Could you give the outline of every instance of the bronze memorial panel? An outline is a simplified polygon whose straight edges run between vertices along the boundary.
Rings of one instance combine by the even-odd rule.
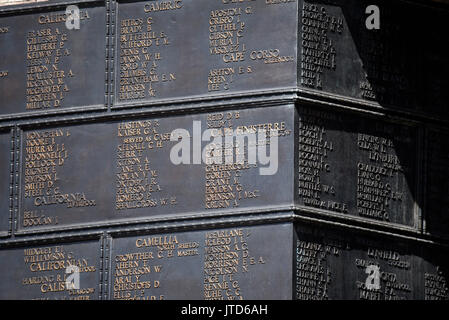
[[[292,224],[277,224],[271,225],[214,229],[199,231],[140,235],[135,237],[117,238],[113,239],[111,260],[110,299],[128,299],[149,300],[172,299],[218,300],[265,299],[291,299],[292,282]]]
[[[449,278],[449,267],[447,259],[447,248],[410,241],[406,241],[383,235],[382,236],[353,231],[297,224],[296,231],[297,236],[295,259],[296,263],[295,298],[303,300],[338,299],[385,300],[449,300],[448,282]]]
[[[209,98],[238,93],[290,88],[296,87],[296,53],[297,3],[293,1],[278,3],[267,1],[179,0],[169,2],[143,1],[118,1],[117,5],[115,65],[115,106],[145,104],[149,104],[158,101],[197,97]]]
[[[49,8],[42,11],[26,11],[17,15],[5,14],[0,14],[0,45],[2,49],[0,55],[0,97],[2,104],[0,111],[0,117],[9,117],[18,114],[54,113],[71,107],[104,107],[105,103],[106,37],[106,14],[104,4],[78,4],[80,20],[78,29],[66,26],[67,18],[65,8]]]
[[[55,299],[80,300],[91,300],[99,298],[100,270],[101,263],[100,254],[100,241],[84,241],[80,242],[51,244],[41,244],[37,246],[26,246],[14,248],[0,249],[0,260],[9,262],[0,264],[0,299],[24,299],[29,300],[34,299],[51,300]],[[73,277],[75,269],[78,273],[79,278]]]
[[[428,147],[427,162],[426,207],[424,216],[425,222],[425,230],[430,234],[449,238],[449,136],[448,132],[434,131],[433,130],[428,133],[427,141]]]
[[[118,220],[142,218],[158,218],[184,214],[206,214],[210,212],[236,212],[264,207],[277,208],[291,206],[293,202],[293,188],[294,148],[293,137],[295,110],[294,105],[287,106],[247,109],[160,118],[139,119],[54,127],[36,130],[27,128],[22,134],[21,188],[19,230],[32,230],[54,228],[91,223],[104,223]],[[180,140],[170,141],[174,129],[182,129],[185,135]]]
[[[383,121],[356,114],[328,111],[318,108],[304,107],[299,109],[299,203],[307,207],[321,209],[340,214],[359,217],[374,221],[388,222],[413,227],[417,225],[415,214],[416,184],[418,145],[418,128],[404,124]]]

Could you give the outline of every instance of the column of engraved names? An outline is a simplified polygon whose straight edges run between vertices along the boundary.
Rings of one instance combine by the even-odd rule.
[[[210,69],[208,75],[208,92],[214,91],[229,90],[235,78],[243,74],[252,72],[252,67],[241,65],[245,60],[247,51],[245,43],[243,41],[244,33],[247,27],[244,16],[252,13],[251,7],[234,7],[235,3],[229,2],[222,2],[234,6],[222,9],[212,10],[209,17],[209,52],[211,56],[217,56],[221,58],[220,60],[226,64],[226,67]]]
[[[361,155],[368,155],[369,162],[361,161],[357,163],[357,211],[360,216],[389,221],[393,208],[394,210],[393,202],[402,202],[404,195],[403,190],[399,189],[395,182],[400,174],[403,174],[403,169],[399,159],[394,150],[400,142],[399,138],[392,138],[362,133],[358,133],[357,142]],[[386,126],[378,126],[384,129],[381,130],[392,137],[392,129]]]
[[[247,241],[250,234],[243,229],[233,229],[231,230],[222,230],[206,232],[205,236],[204,259],[204,296],[205,300],[240,300],[244,299],[242,288],[240,287],[239,276],[252,271],[249,267],[259,264],[265,264],[266,262],[262,256],[258,257],[251,256]]]
[[[164,59],[163,48],[171,46],[171,40],[164,30],[161,29],[161,25],[155,25],[153,18],[154,13],[161,13],[167,10],[176,10],[182,8],[182,1],[175,1],[178,5],[164,9],[154,6],[159,3],[149,3],[145,4],[142,11],[146,14],[143,18],[128,18],[120,20],[119,25],[119,41],[118,45],[120,49],[119,64],[119,70],[120,74],[118,92],[118,99],[121,101],[129,101],[139,99],[158,97],[158,91],[155,84],[165,84],[170,83],[176,80],[176,76],[174,72],[169,70],[161,70],[160,65]]]
[[[22,227],[26,227],[58,224],[58,216],[46,216],[45,211],[48,206],[59,205],[63,205],[67,208],[72,208],[92,206],[96,205],[95,200],[88,199],[83,191],[66,193],[64,191],[64,186],[60,184],[61,176],[64,166],[71,157],[66,143],[64,142],[71,134],[69,129],[55,129],[46,131],[35,131],[25,132],[25,150],[23,179],[24,183],[24,188],[23,195],[25,199],[32,199],[32,204],[25,204]]]
[[[133,250],[119,253],[114,256],[115,265],[114,265],[112,290],[114,300],[158,300],[169,299],[176,293],[168,291],[166,284],[177,280],[172,278],[168,270],[170,269],[169,264],[181,265],[186,258],[193,262],[199,254],[199,243],[195,241],[182,241],[182,236],[172,235],[153,236],[138,238],[132,243]]]
[[[41,27],[37,29],[28,31],[26,41],[26,60],[27,64],[26,85],[26,110],[56,108],[60,107],[65,97],[70,90],[67,81],[71,78],[75,77],[75,72],[69,67],[61,67],[71,54],[71,49],[68,45],[69,38],[67,30],[64,26],[53,27],[51,24],[57,22],[62,23],[66,20],[62,14],[57,14],[53,15],[42,15],[38,16],[37,21]],[[88,12],[84,10],[80,10],[80,20],[90,19]]]
[[[348,205],[344,202],[338,202],[331,200],[326,201],[321,198],[324,195],[336,196],[337,191],[334,185],[330,184],[324,184],[322,180],[330,173],[333,166],[328,158],[331,154],[337,151],[334,142],[328,135],[328,130],[325,124],[330,121],[334,122],[338,120],[338,116],[328,113],[316,112],[309,109],[304,109],[301,115],[299,126],[299,195],[302,199],[304,205],[334,211],[344,213],[348,213]]]
[[[329,255],[332,256],[339,257],[340,247],[338,244],[328,244],[310,241],[298,240],[296,246],[296,285],[295,289],[296,299],[303,300],[326,300],[329,298],[328,294],[329,294],[328,290],[332,280],[332,270],[327,259]]]
[[[159,133],[160,125],[159,120],[144,120],[119,123],[117,129],[118,143],[117,147],[116,186],[116,209],[119,210],[139,208],[144,208],[176,204],[176,197],[172,196],[167,197],[162,195],[162,191],[158,169],[153,164],[154,157],[162,157],[161,153],[170,139],[170,133]]]
[[[255,172],[260,163],[260,155],[268,150],[273,155],[277,150],[270,149],[271,136],[276,136],[280,145],[284,137],[290,135],[291,131],[286,125],[285,121],[269,122],[244,125],[236,124],[236,120],[245,118],[242,113],[238,112],[207,114],[207,126],[210,131],[214,141],[205,147],[206,175],[206,209],[238,207],[242,201],[259,198],[262,194],[260,188],[246,188],[242,181],[250,174]]]
[[[55,182],[59,180],[57,170],[64,165],[64,163],[68,157],[68,150],[63,142],[63,137],[70,134],[69,131],[65,131],[59,129],[50,131],[34,131],[25,133],[25,161],[24,184],[24,198],[33,198],[34,206],[38,207],[42,205],[44,196],[50,194],[56,195],[55,190]],[[24,211],[24,226],[28,226],[27,218],[33,211]]]
[[[206,181],[205,190],[205,208],[208,209],[238,207],[241,199],[255,198],[259,196],[259,190],[245,190],[240,181],[242,175],[254,166],[248,163],[244,148],[239,148],[235,145],[240,142],[233,139],[236,134],[233,129],[234,121],[241,118],[240,111],[232,112],[209,114],[207,116],[207,127],[213,131],[211,133],[215,141],[205,147],[205,159],[206,163],[205,172]],[[242,161],[237,161],[240,156]],[[229,137],[232,139],[225,139]],[[219,142],[213,143],[218,140]]]
[[[314,4],[309,4],[304,2],[302,6],[301,15],[301,28],[300,32],[301,36],[300,42],[301,50],[301,73],[300,80],[302,85],[312,88],[323,89],[323,81],[322,77],[325,70],[335,70],[337,66],[336,59],[336,50],[332,40],[328,35],[329,33],[341,35],[343,28],[343,17],[335,16],[327,13],[325,7]]]
[[[26,275],[23,276],[21,284],[26,289],[38,294],[32,298],[43,299],[54,298],[56,293],[59,299],[82,300],[91,300],[96,292],[96,286],[89,283],[86,287],[85,279],[82,274],[98,272],[97,267],[93,265],[91,259],[79,256],[68,249],[61,245],[61,246],[30,248],[23,249],[23,258],[26,269]],[[66,282],[67,278],[70,273],[65,272],[68,267],[78,271],[80,276],[79,288],[71,287],[71,283]]]

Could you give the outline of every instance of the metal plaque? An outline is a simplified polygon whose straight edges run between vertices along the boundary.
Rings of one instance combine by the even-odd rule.
[[[10,229],[11,209],[12,193],[11,179],[12,170],[11,172],[12,161],[11,138],[11,133],[8,131],[0,131],[0,155],[1,153],[0,162],[0,235],[7,234]]]
[[[22,143],[20,203],[20,210],[19,229],[45,228],[61,226],[108,218],[113,209],[114,195],[111,191],[114,187],[114,141],[115,129],[113,125],[109,123],[94,124],[64,127],[51,128],[40,130],[27,130],[22,133]]]
[[[296,229],[297,236],[296,243],[296,258],[295,295],[296,299],[307,300],[346,299],[357,300],[449,300],[448,278],[449,270],[447,262],[447,249],[400,240],[383,235],[382,240],[377,236],[340,229],[336,229],[298,225]]]
[[[101,261],[100,256],[100,241],[85,241],[81,242],[52,244],[42,244],[38,246],[30,246],[7,249],[0,249],[0,271],[0,300],[29,300],[33,299],[46,300],[50,299],[67,300],[91,300],[99,298],[100,270]]]
[[[426,205],[425,220],[426,231],[434,235],[449,237],[449,136],[447,132],[433,131],[429,131],[427,142],[428,146],[427,163]]]
[[[231,110],[227,111],[152,119],[129,119],[125,121],[83,124],[48,128],[39,130],[27,129],[22,132],[21,191],[19,230],[30,230],[65,227],[71,225],[110,223],[117,220],[167,218],[172,216],[242,211],[291,207],[293,203],[293,184],[294,152],[293,133],[295,110],[294,105],[286,106]],[[184,135],[171,140],[173,130],[181,130]]]
[[[113,238],[111,261],[110,299],[141,300],[179,299],[208,300],[273,299],[291,299],[292,293],[292,224],[287,224],[241,227],[200,231],[140,235],[135,237]]]
[[[244,92],[288,88],[296,88],[296,53],[297,5],[296,1],[264,1],[176,0],[167,2],[153,1],[137,2],[121,1],[117,3],[115,66],[115,106],[145,104],[157,101],[197,97],[214,97]]]
[[[398,1],[379,1],[375,2],[355,0],[333,0],[329,1],[311,0],[299,2],[298,69],[298,81],[301,88],[339,95],[341,99],[354,98],[386,107],[419,110],[435,117],[435,112],[447,114],[448,91],[443,89],[449,85],[446,75],[449,67],[447,60],[448,53],[447,37],[443,31],[448,12],[426,6]],[[375,21],[379,16],[378,25]],[[415,39],[420,39],[419,45]]]
[[[355,114],[339,112],[330,112],[323,109],[308,107],[299,107],[299,114],[299,203],[304,206],[362,218],[414,227],[416,223],[414,212],[416,195],[417,145],[418,138],[417,129],[411,126],[378,120]]]
[[[79,5],[79,26],[69,24],[65,10],[58,9],[48,9],[44,11],[0,16],[0,46],[2,50],[0,56],[0,98],[2,102],[0,109],[0,117],[21,114],[50,113],[73,107],[104,107],[105,102],[106,38],[106,14],[104,6],[91,6]]]

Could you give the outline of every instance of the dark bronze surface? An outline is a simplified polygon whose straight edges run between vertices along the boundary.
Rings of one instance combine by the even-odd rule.
[[[375,236],[354,231],[348,232],[340,229],[303,225],[299,223],[296,227],[296,277],[295,298],[303,300],[340,299],[384,300],[445,300],[449,299],[447,252],[442,248],[395,239],[387,236]],[[377,275],[372,272],[373,268],[378,270]],[[375,283],[376,276],[379,281]]]
[[[449,219],[448,215],[449,199],[449,136],[447,132],[435,131],[428,132],[427,177],[427,190],[425,219],[426,223],[426,229],[429,233],[439,235],[449,238]]]
[[[415,203],[418,199],[416,183],[418,144],[419,139],[416,127],[391,122],[387,122],[356,114],[337,112],[307,106],[299,109],[299,204],[337,213],[414,227],[418,222],[415,216]]]
[[[116,238],[112,240],[110,293],[110,299],[135,299],[156,300],[165,299],[224,300],[259,299],[291,299],[292,258],[292,224],[287,224],[213,229],[202,231],[156,234],[145,234],[134,237]]]
[[[162,118],[142,118],[123,121],[54,127],[37,130],[26,129],[22,135],[22,162],[19,230],[58,228],[71,225],[108,223],[134,219],[150,219],[183,215],[207,214],[267,208],[289,207],[293,204],[293,178],[294,159],[293,128],[295,109],[291,106],[257,108]],[[212,129],[213,138],[201,143],[201,152],[205,152],[208,143],[226,143],[222,136],[226,130],[235,130],[239,127],[265,124],[279,125],[278,152],[272,159],[278,162],[278,168],[274,175],[260,175],[260,168],[269,167],[258,159],[252,164],[245,148],[245,164],[237,164],[236,152],[237,140],[223,150],[218,144],[214,152],[233,152],[233,164],[209,164],[200,159],[196,164],[194,158],[201,153],[194,153],[194,145],[207,129]],[[170,157],[171,151],[177,142],[170,141],[170,133],[176,129],[186,129],[191,136],[189,164],[173,164]],[[194,136],[194,122],[201,124],[200,136]],[[266,153],[274,152],[267,148]],[[213,160],[209,156],[206,161]]]
[[[158,10],[160,2],[135,2],[121,1],[117,2],[115,66],[115,86],[114,105],[141,104],[162,100],[197,97],[211,97],[234,93],[287,88],[296,87],[296,33],[297,5],[295,1],[270,6],[263,1],[248,1],[230,2],[203,0],[172,1],[169,10]]]
[[[100,264],[100,244],[97,240],[69,243],[47,244],[43,243],[38,246],[28,246],[8,249],[0,251],[1,262],[0,267],[1,273],[0,280],[0,299],[8,300],[13,299],[28,300],[35,299],[94,300],[99,298]],[[79,268],[79,289],[67,289],[66,280],[70,274],[65,272],[68,266],[75,266]]]
[[[405,109],[423,112],[430,116],[447,115],[448,95],[448,79],[444,75],[448,72],[449,64],[447,60],[449,47],[444,25],[448,11],[407,2],[395,1],[381,1],[375,2],[354,0],[346,1],[328,1],[312,0],[299,3],[298,69],[299,83],[302,88],[311,89],[342,96],[341,98],[355,98],[393,109]],[[365,24],[366,20],[365,8],[373,3],[380,9],[380,30],[368,30]]]
[[[6,15],[0,16],[0,26],[6,27],[8,31],[0,34],[0,46],[2,50],[0,62],[0,71],[7,71],[7,75],[0,78],[0,98],[2,102],[0,117],[26,113],[37,113],[46,114],[60,111],[65,108],[76,107],[100,107],[105,105],[106,27],[106,15],[104,6],[80,6],[80,30],[66,28],[64,17],[66,9],[52,9],[36,12],[28,12],[18,15]]]
[[[10,90],[2,89],[1,96],[6,101],[1,115],[8,116],[38,112],[61,111],[70,107],[99,107],[105,104],[105,98],[116,107],[166,103],[175,100],[220,98],[224,96],[291,90],[297,87],[321,98],[326,97],[346,102],[353,101],[371,106],[379,106],[393,110],[412,111],[432,117],[447,116],[447,74],[449,66],[445,59],[448,55],[447,37],[443,31],[447,10],[411,3],[383,1],[378,4],[381,11],[381,29],[369,30],[365,27],[367,1],[243,1],[235,2],[174,0],[170,6],[159,6],[159,2],[124,1],[105,3],[112,9],[107,22],[105,8],[101,2],[79,3],[82,17],[80,30],[67,30],[62,20],[58,23],[42,23],[48,17],[62,16],[64,11],[52,6],[62,1],[36,3],[41,8],[39,12],[26,11],[14,13],[18,8],[7,6],[0,19],[0,26],[9,32],[0,33],[0,39],[5,59],[0,65],[0,71],[9,73],[0,79]],[[58,96],[41,99],[31,92],[36,86],[28,86],[29,80],[40,76],[45,66],[51,71],[65,71],[65,77],[56,75],[55,82],[64,82],[61,88],[51,89]],[[59,45],[63,42],[60,60],[56,62],[56,48],[40,62],[33,58],[49,50],[33,51],[27,43],[37,39],[37,30],[51,29],[45,35],[56,36]],[[277,27],[268,27],[265,21]],[[62,41],[63,35],[67,35],[67,41]]]

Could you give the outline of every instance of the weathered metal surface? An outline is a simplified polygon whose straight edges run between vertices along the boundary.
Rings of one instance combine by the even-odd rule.
[[[78,300],[91,300],[99,298],[100,268],[101,264],[100,253],[100,241],[84,241],[82,242],[48,244],[44,243],[36,246],[27,246],[0,250],[0,291],[0,299],[5,300],[57,299]],[[73,266],[78,268],[79,276],[79,283],[75,280],[71,281],[74,270]],[[71,282],[76,287],[71,287]]]
[[[292,228],[292,224],[277,224],[273,225],[219,229],[200,231],[141,235],[134,237],[113,238],[112,242],[110,280],[110,299],[131,299],[154,300],[167,299],[222,300],[259,299],[291,299],[292,295]]]
[[[198,97],[209,98],[237,93],[290,88],[296,87],[296,53],[297,5],[296,1],[279,2],[266,1],[179,0],[168,2],[137,2],[119,1],[117,5],[115,65],[115,106],[130,104],[148,104],[156,101]]]
[[[353,0],[275,0],[73,1],[51,0],[0,6],[0,299],[290,299],[448,299],[448,140],[447,130],[449,91],[448,39],[445,30],[448,11],[411,1],[378,1],[380,12],[380,30],[367,30],[365,9],[372,2]],[[81,288],[76,291],[65,286],[67,265],[81,266]],[[67,27],[65,7],[72,4],[80,6],[80,30]],[[171,139],[175,129],[183,138]],[[276,130],[268,135],[261,130]]]
[[[96,6],[79,6],[79,12],[80,20],[79,29],[68,28],[66,24],[67,16],[64,9],[48,9],[44,11],[34,11],[16,15],[0,15],[0,46],[2,50],[0,56],[0,98],[2,102],[0,109],[0,117],[9,117],[20,114],[51,113],[74,107],[100,107],[105,105],[106,36],[106,17],[105,6],[100,4]]]
[[[303,300],[340,299],[384,300],[449,300],[448,278],[449,274],[447,259],[447,249],[393,238],[384,235],[376,236],[354,231],[304,225],[300,223],[296,227],[296,255],[295,298]]]
[[[0,131],[0,151],[1,155],[0,160],[0,235],[6,233],[10,230],[11,206],[12,195],[11,174],[12,157],[11,142],[11,135],[9,131]]]
[[[449,238],[449,136],[447,132],[433,130],[429,132],[427,140],[428,148],[426,167],[427,178],[426,191],[426,208],[424,216],[425,222],[425,230],[430,234]]]
[[[114,126],[110,124],[99,124],[52,128],[41,130],[28,130],[23,132],[21,149],[23,155],[21,161],[20,210],[19,229],[54,227],[85,222],[86,221],[107,219],[113,208],[114,194],[111,190],[115,187],[114,174],[114,146],[112,138],[115,134]]]
[[[368,29],[366,23],[372,11],[365,12],[366,8],[374,3],[359,0],[343,1],[336,0],[328,1],[299,1],[298,69],[298,80],[300,87],[317,91],[339,95],[341,99],[353,98],[393,109],[399,108],[424,112],[431,116],[446,114],[449,97],[446,89],[449,81],[444,75],[448,72],[449,64],[447,60],[449,49],[444,23],[447,19],[448,11],[403,1],[378,1],[374,4],[379,8],[379,29]]]
[[[255,209],[288,207],[293,205],[294,129],[295,107],[291,105],[286,106],[245,109],[161,118],[149,118],[129,119],[123,121],[64,126],[35,130],[27,128],[22,134],[21,186],[19,230],[56,228],[89,223],[107,223],[133,219],[169,218],[173,216],[250,210]],[[187,134],[183,140],[170,141],[171,134],[174,129],[183,129]],[[261,129],[277,131],[269,135],[276,135],[277,145]],[[183,151],[179,150],[181,143],[187,147]],[[179,163],[181,154],[186,160]],[[250,140],[252,133],[255,140]]]
[[[299,166],[299,204],[308,207],[361,218],[413,227],[419,225],[415,214],[415,204],[418,200],[417,177],[419,145],[418,128],[409,125],[390,122],[346,112],[335,112],[315,107],[305,106],[299,108],[299,144],[298,148]]]
[[[332,96],[343,101],[369,102],[387,108],[417,111],[430,116],[447,116],[448,81],[444,75],[449,71],[447,38],[444,32],[447,10],[410,2],[382,1],[378,4],[381,22],[380,29],[368,29],[366,25],[368,1],[233,1],[180,0],[169,2],[118,1],[111,8],[108,23],[102,2],[87,3],[72,1],[39,2],[25,6],[51,6],[38,13],[28,11],[18,14],[5,13],[0,20],[0,40],[5,58],[0,66],[1,80],[17,90],[3,90],[0,95],[9,101],[2,109],[4,115],[42,111],[57,111],[63,108],[105,105],[105,95],[110,95],[114,106],[141,106],[190,99],[208,99],[234,95],[291,90],[297,87]],[[66,12],[50,5],[63,4],[81,4],[81,30],[65,29]],[[35,82],[52,72],[55,83],[53,87]],[[105,78],[106,58],[112,60]],[[39,39],[45,42],[47,49],[37,50],[43,46]],[[264,21],[268,21],[277,28],[266,26]],[[106,32],[107,22],[111,30]]]

